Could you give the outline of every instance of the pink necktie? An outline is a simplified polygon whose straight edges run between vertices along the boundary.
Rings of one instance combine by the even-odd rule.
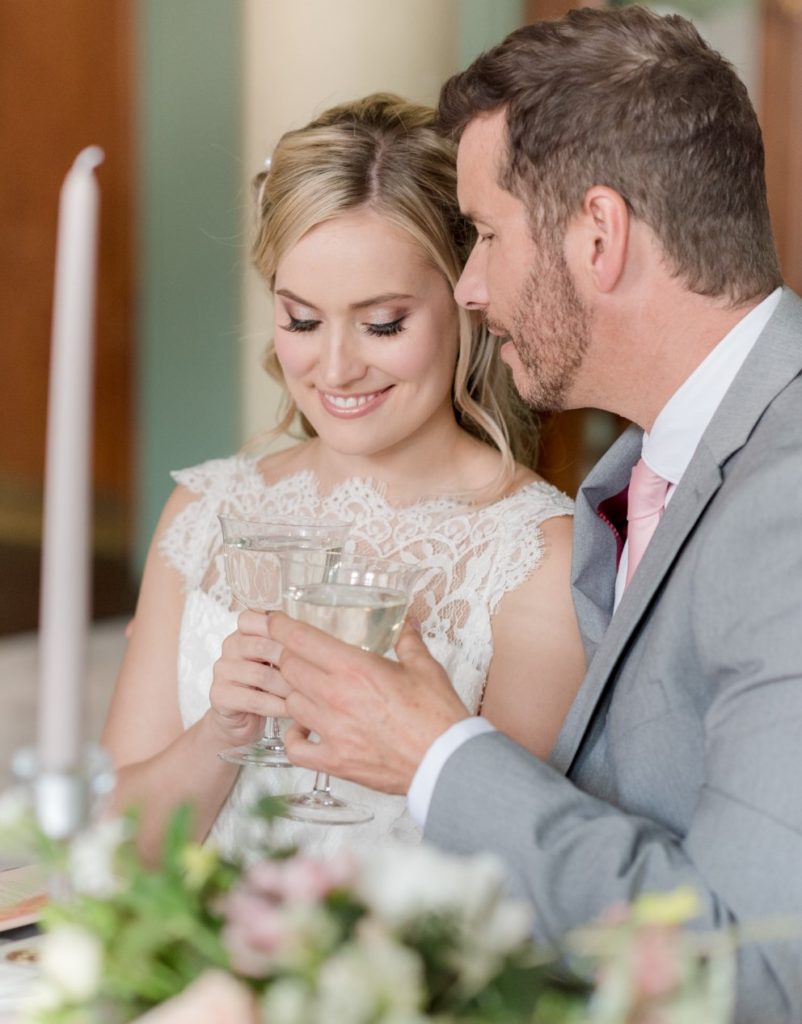
[[[626,577],[626,585],[628,585],[663,514],[669,482],[651,469],[641,457],[633,468],[629,487],[627,515],[628,525],[628,559]]]

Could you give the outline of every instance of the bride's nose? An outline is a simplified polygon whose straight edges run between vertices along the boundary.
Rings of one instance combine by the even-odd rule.
[[[350,383],[361,379],[366,371],[366,365],[360,351],[360,342],[349,330],[332,329],[322,343],[319,359],[320,380],[327,386],[333,388],[341,388]]]

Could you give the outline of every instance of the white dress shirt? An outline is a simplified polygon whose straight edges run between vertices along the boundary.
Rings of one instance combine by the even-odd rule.
[[[778,288],[746,315],[715,347],[672,396],[656,418],[651,432],[643,436],[642,457],[651,469],[670,482],[665,504],[670,500],[695,451],[702,436],[721,401],[780,301],[782,289]],[[420,763],[407,794],[409,812],[420,828],[424,827],[432,796],[440,773],[447,760],[464,742],[481,733],[494,730],[492,724],[479,716],[459,721],[436,739]],[[615,591],[615,608],[619,604],[625,583],[628,551],[625,543],[618,568]]]

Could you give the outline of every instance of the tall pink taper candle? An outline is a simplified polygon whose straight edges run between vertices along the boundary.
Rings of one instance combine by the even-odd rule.
[[[99,193],[94,171],[105,155],[98,147],[88,147],[78,155],[63,184],[60,197],[49,389],[40,616],[40,680],[37,748],[40,773],[65,773],[75,769],[80,759],[90,593],[91,459],[95,290]]]

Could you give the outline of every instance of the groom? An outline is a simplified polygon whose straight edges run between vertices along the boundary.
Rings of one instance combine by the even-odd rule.
[[[700,927],[737,924],[802,910],[802,302],[781,284],[766,205],[761,134],[745,90],[730,67],[680,18],[629,8],[575,11],[563,20],[522,28],[445,85],[440,104],[442,128],[458,141],[459,198],[480,237],[456,290],[459,303],[484,313],[523,396],[539,409],[594,407],[616,412],[634,423],[585,481],[576,504],[573,595],[589,658],[588,674],[549,759],[543,763],[464,709],[411,625],[401,634],[397,664],[357,650],[279,615],[271,616],[269,631],[284,646],[280,670],[291,687],[286,709],[298,722],[286,741],[294,762],[407,796],[428,840],[456,852],[494,851],[506,860],[517,886],[535,904],[539,937],[553,938],[639,892],[692,884],[702,897]],[[739,954],[736,1021],[769,1024],[802,1020],[802,940],[746,945]]]

